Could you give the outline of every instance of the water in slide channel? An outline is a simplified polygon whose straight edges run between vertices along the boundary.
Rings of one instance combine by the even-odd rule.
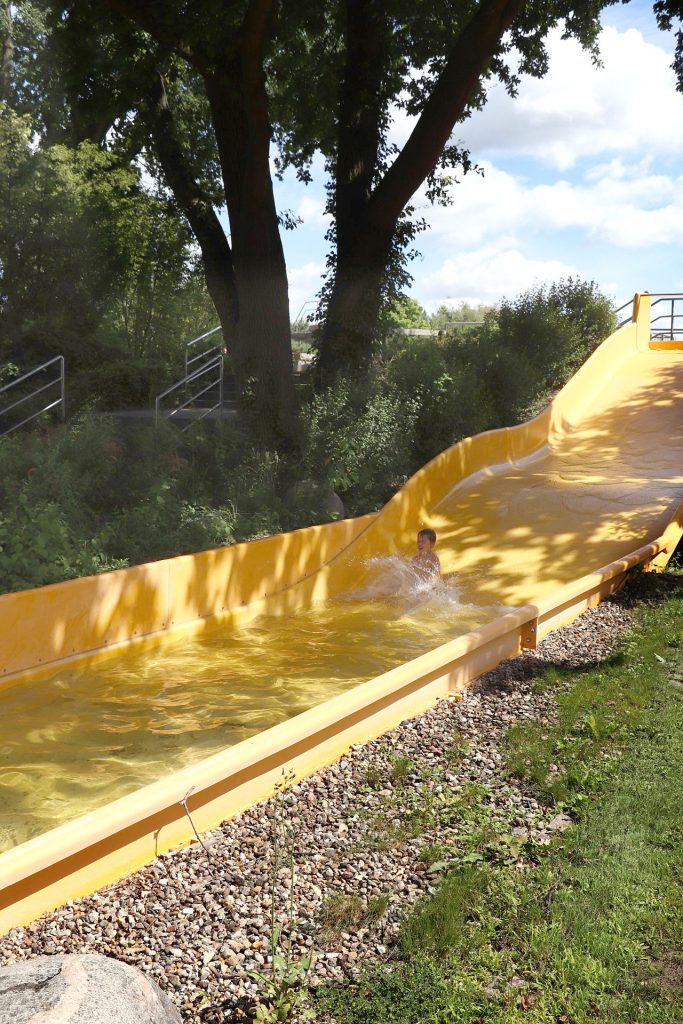
[[[291,717],[502,614],[502,607],[463,603],[453,580],[433,589],[418,579],[407,561],[396,558],[375,559],[362,574],[368,580],[357,594],[283,618],[263,617],[239,628],[217,628],[198,639],[173,641],[155,652],[127,653],[87,667],[61,669],[43,683],[13,686],[2,694],[4,712],[0,720],[0,851],[14,846]]]

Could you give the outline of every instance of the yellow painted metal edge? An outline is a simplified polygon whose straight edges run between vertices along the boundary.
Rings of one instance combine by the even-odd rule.
[[[440,697],[462,690],[470,681],[521,650],[530,624],[537,627],[539,637],[558,625],[569,621],[618,587],[635,564],[650,564],[659,554],[671,554],[681,533],[682,505],[675,526],[653,542],[539,602],[508,612],[494,621],[231,748],[0,855],[0,933],[27,922],[73,898],[80,897],[122,877],[170,849],[192,842],[193,832],[180,801],[192,790],[187,802],[197,829],[204,831],[270,795],[285,768],[300,778],[334,761],[353,744],[371,740],[432,705]]]

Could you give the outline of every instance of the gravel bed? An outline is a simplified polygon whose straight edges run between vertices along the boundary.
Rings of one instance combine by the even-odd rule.
[[[566,827],[567,819],[541,806],[509,779],[503,767],[502,736],[512,724],[529,719],[552,721],[555,710],[552,695],[533,693],[533,676],[547,662],[567,669],[599,661],[611,652],[632,621],[626,600],[603,603],[571,625],[549,635],[536,650],[501,665],[475,682],[462,696],[441,700],[435,707],[372,742],[354,748],[337,763],[318,772],[284,793],[288,822],[296,837],[296,925],[291,935],[295,950],[315,949],[319,955],[308,981],[313,986],[356,975],[364,962],[384,956],[397,936],[401,917],[437,884],[421,857],[426,845],[456,841],[463,822],[422,830],[412,838],[405,824],[428,800],[440,801],[475,790],[499,832],[509,831],[528,843],[548,843],[553,831]],[[204,837],[208,853],[197,845],[165,855],[128,878],[43,916],[36,922],[0,938],[0,962],[62,952],[100,952],[139,967],[169,993],[189,1024],[251,1020],[257,1001],[257,984],[247,972],[262,970],[269,960],[272,800],[252,808]],[[290,872],[285,868],[278,873],[277,902],[286,928]],[[343,909],[336,931],[326,926],[332,896]],[[340,893],[361,898],[347,905],[347,921]],[[372,922],[357,910],[369,904],[375,910]]]

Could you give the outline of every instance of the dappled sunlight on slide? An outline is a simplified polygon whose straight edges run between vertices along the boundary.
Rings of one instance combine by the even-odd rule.
[[[659,537],[683,500],[683,351],[653,351],[637,343],[635,324],[607,340],[544,413],[531,423],[465,440],[426,465],[338,555],[285,590],[266,597],[251,621],[212,628],[192,639],[171,639],[155,652],[130,651],[84,667],[62,666],[38,685],[10,687],[4,694],[4,714],[0,720],[0,797],[4,810],[0,847],[5,849],[268,728],[500,616],[508,608],[530,603]],[[416,531],[426,525],[437,531],[443,579],[431,586],[411,567]]]
[[[649,353],[636,355],[621,380],[611,380],[585,420],[570,429],[525,465],[501,467],[473,482],[464,481],[438,503],[429,521],[441,537],[441,560],[447,570],[456,573],[464,600],[480,602],[488,597],[517,605],[528,603],[648,542],[660,534],[683,497],[683,353]]]

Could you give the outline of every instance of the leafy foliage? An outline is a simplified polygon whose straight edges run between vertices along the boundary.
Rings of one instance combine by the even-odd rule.
[[[503,300],[494,318],[489,315],[480,339],[494,355],[485,368],[492,387],[496,391],[500,422],[515,422],[534,410],[539,397],[555,392],[578,368],[599,343],[613,331],[616,325],[611,305],[594,284],[570,278],[551,285],[533,288],[513,301]]]
[[[34,124],[31,118],[0,106],[0,363],[10,359],[24,370],[59,353],[65,355],[69,379],[68,398],[72,411],[86,404],[112,408],[149,402],[151,395],[182,367],[182,345],[210,315],[210,306],[197,274],[187,229],[164,200],[143,190],[139,171],[88,141],[73,149],[61,144],[37,148],[33,141]]]
[[[415,299],[402,294],[392,305],[387,314],[388,321],[396,326],[406,328],[430,328],[430,320],[424,308]]]

